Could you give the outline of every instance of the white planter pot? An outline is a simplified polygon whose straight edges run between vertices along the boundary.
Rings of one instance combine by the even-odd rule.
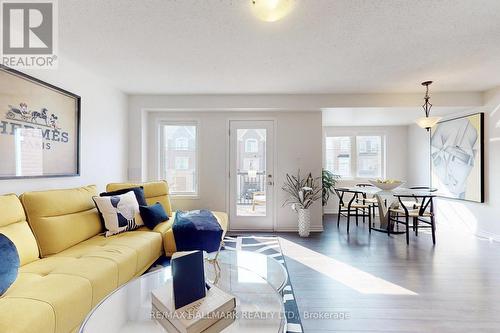
[[[310,233],[310,210],[308,209],[298,209],[298,220],[299,236],[304,237],[308,237]]]

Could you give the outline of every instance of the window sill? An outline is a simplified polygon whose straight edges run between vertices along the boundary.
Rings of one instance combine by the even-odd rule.
[[[190,195],[186,194],[187,195],[177,194],[170,194],[171,199],[174,200],[199,200],[200,198],[201,197],[197,194]]]

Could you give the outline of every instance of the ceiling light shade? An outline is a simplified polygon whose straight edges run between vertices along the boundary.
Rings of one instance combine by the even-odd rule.
[[[290,13],[293,9],[295,0],[252,0],[251,5],[253,13],[256,17],[263,21],[269,22],[273,22],[277,21],[281,19]]]
[[[416,122],[418,126],[425,129],[429,129],[435,126],[441,119],[441,117],[422,117],[418,119],[417,118]]]
[[[426,87],[426,92],[424,98],[424,103],[422,107],[425,113],[425,117],[420,118],[416,120],[416,122],[420,127],[424,128],[428,131],[434,126],[438,123],[441,118],[442,117],[432,117],[431,118],[430,113],[432,106],[430,102],[429,87],[433,82],[434,81],[424,81],[426,82],[422,82],[422,85]]]

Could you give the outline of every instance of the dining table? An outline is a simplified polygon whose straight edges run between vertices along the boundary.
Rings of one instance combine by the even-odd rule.
[[[389,221],[389,208],[398,208],[401,204],[400,198],[406,198],[406,200],[425,196],[433,198],[439,195],[436,190],[422,189],[414,189],[399,187],[392,190],[383,190],[373,186],[366,186],[362,187],[358,186],[351,186],[347,187],[338,187],[337,190],[352,194],[353,195],[360,195],[359,200],[372,197],[377,199],[378,213],[378,221],[375,220],[371,230],[383,232],[387,232]]]

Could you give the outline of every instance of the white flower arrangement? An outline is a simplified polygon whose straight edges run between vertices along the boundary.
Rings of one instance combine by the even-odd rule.
[[[283,203],[283,206],[290,205],[293,210],[297,212],[300,209],[308,209],[314,202],[322,197],[322,189],[320,177],[313,178],[310,172],[306,178],[301,178],[299,169],[297,176],[286,175],[286,180],[282,188],[285,192],[289,194],[289,198]]]

